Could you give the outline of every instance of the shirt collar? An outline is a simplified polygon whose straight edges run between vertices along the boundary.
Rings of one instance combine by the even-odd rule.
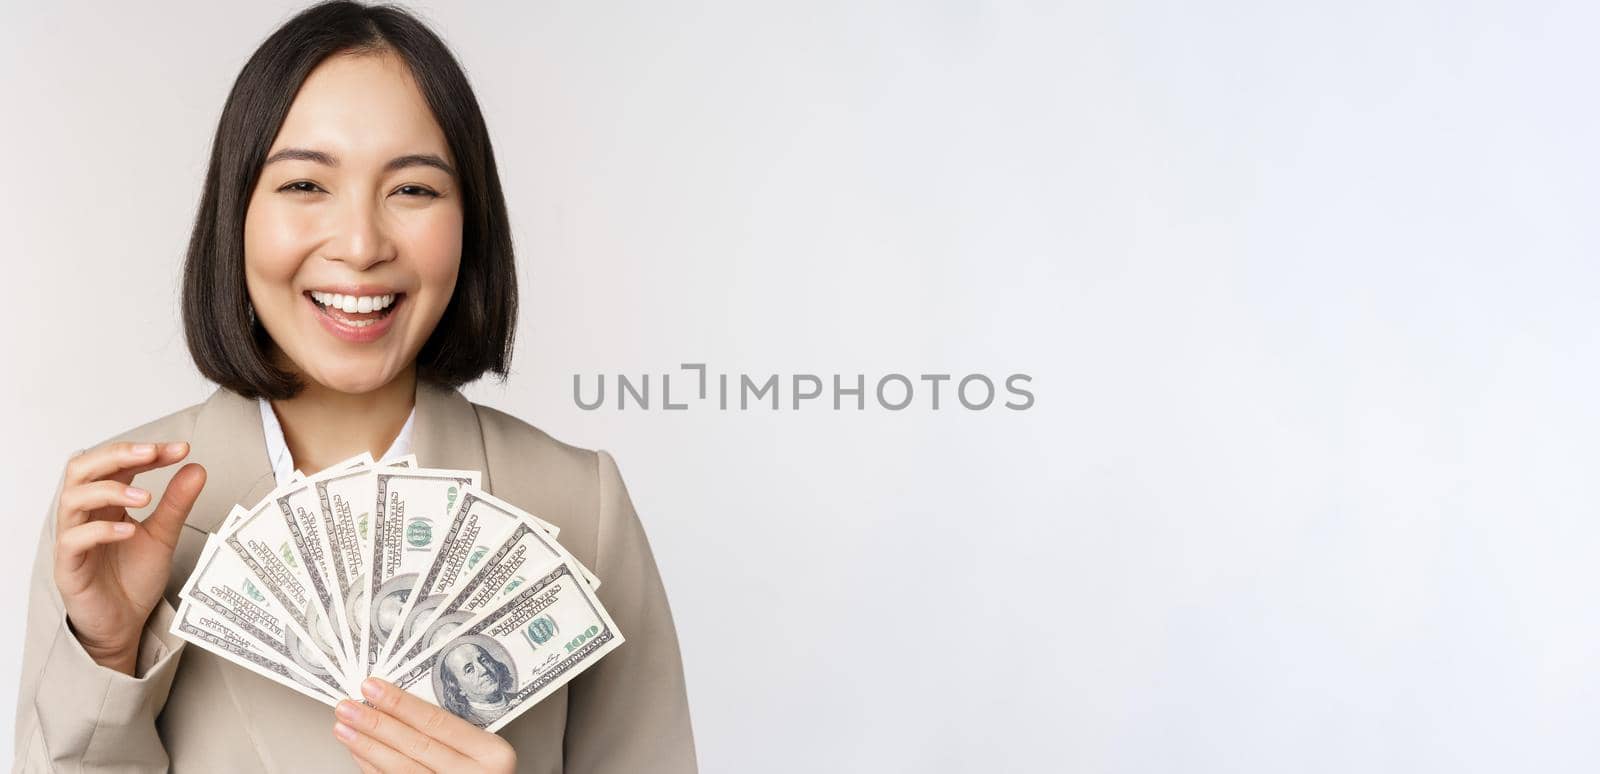
[[[295,469],[292,456],[287,446],[281,425],[268,400],[259,397],[258,401],[267,459],[278,487],[292,481]],[[412,434],[417,411],[415,404],[406,421],[387,451],[378,459],[379,463],[412,453]]]

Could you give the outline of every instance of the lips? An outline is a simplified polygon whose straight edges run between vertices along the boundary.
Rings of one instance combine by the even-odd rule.
[[[404,292],[357,292],[339,293],[330,291],[312,290],[303,293],[323,327],[339,339],[353,343],[367,343],[382,337],[392,323],[395,314],[408,298]]]

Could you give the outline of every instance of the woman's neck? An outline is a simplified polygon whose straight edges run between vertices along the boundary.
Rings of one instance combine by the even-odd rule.
[[[283,430],[285,441],[296,467],[308,474],[367,451],[376,459],[389,449],[407,420],[415,403],[416,376],[414,366],[408,368],[386,385],[368,393],[352,394],[337,392],[308,379],[300,393],[287,400],[273,400],[271,404]]]

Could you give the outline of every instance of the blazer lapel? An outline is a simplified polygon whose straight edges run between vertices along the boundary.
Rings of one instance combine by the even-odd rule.
[[[421,467],[482,471],[481,488],[493,492],[482,432],[475,408],[459,391],[435,385],[419,378],[415,395],[416,414],[413,427],[413,450]]]
[[[258,501],[274,487],[275,479],[265,451],[265,440],[257,401],[219,387],[207,401],[199,413],[191,440],[191,458],[203,463],[207,472],[207,481],[186,523],[190,526],[212,534],[217,530],[234,504],[249,505]]]

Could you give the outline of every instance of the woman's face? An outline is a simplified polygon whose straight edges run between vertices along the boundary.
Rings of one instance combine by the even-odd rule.
[[[412,363],[442,315],[454,290],[461,258],[463,211],[447,141],[404,63],[392,54],[330,57],[312,71],[300,89],[269,152],[248,206],[245,224],[245,268],[248,293],[257,316],[293,370],[322,385],[343,393],[365,393],[387,384]]]

